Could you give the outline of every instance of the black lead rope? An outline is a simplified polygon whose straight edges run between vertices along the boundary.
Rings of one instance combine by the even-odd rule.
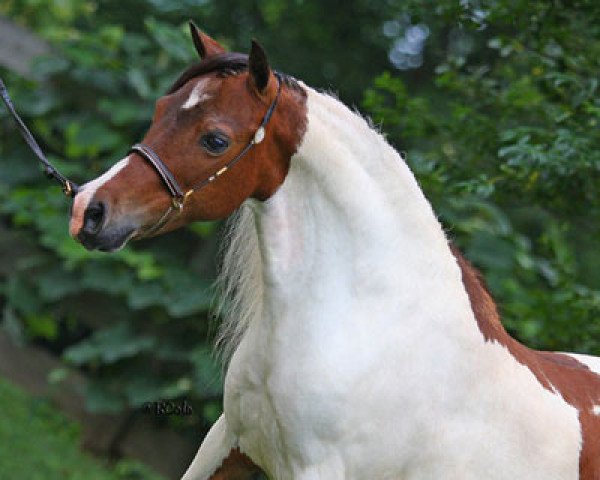
[[[65,195],[72,198],[75,196],[79,188],[75,183],[68,179],[63,175],[49,162],[33,136],[23,121],[17,113],[12,103],[4,82],[0,78],[0,95],[10,113],[17,124],[22,135],[26,142],[42,164],[44,169],[44,172],[48,178],[53,178],[60,183],[62,189]]]

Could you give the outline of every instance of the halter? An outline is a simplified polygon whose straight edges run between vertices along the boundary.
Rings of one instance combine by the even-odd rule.
[[[161,230],[169,221],[173,212],[178,214],[182,212],[186,201],[192,194],[207,186],[232,167],[238,162],[256,145],[262,142],[265,136],[265,128],[272,116],[278,102],[281,90],[282,81],[279,72],[274,72],[278,82],[277,92],[274,99],[270,105],[258,128],[249,142],[235,157],[213,174],[194,185],[187,190],[182,189],[175,177],[156,152],[148,145],[141,143],[134,144],[131,148],[128,153],[137,153],[152,165],[156,172],[163,182],[171,196],[171,204],[165,212],[157,222],[142,234],[142,236],[149,236]]]
[[[23,121],[17,113],[12,103],[4,82],[0,78],[0,94],[6,106],[19,128],[21,134],[28,145],[42,164],[44,168],[44,172],[48,178],[53,178],[60,184],[63,191],[67,197],[74,198],[79,189],[78,185],[73,182],[60,173],[48,160],[31,133]]]
[[[171,195],[171,205],[154,225],[144,232],[142,236],[149,236],[156,233],[166,225],[170,219],[172,212],[181,213],[188,197],[211,183],[241,160],[251,149],[255,145],[261,143],[264,139],[266,126],[271,118],[278,102],[280,96],[282,81],[281,76],[278,72],[274,72],[278,82],[277,92],[275,97],[250,141],[235,157],[213,174],[185,191],[180,186],[175,177],[159,156],[150,146],[140,143],[133,145],[128,153],[137,153],[152,165]],[[15,110],[5,85],[0,78],[0,94],[9,111],[19,128],[21,134],[44,168],[44,172],[48,178],[54,178],[60,185],[66,197],[74,198],[79,190],[79,186],[60,173],[48,160],[28,128]]]

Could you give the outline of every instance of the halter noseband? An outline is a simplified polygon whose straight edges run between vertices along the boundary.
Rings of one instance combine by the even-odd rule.
[[[237,163],[250,151],[253,146],[262,142],[265,136],[265,128],[272,116],[278,102],[281,90],[282,81],[279,72],[274,72],[278,82],[277,92],[274,99],[270,105],[258,128],[249,142],[235,157],[213,174],[186,190],[182,189],[175,177],[156,152],[149,146],[142,143],[134,144],[131,148],[128,153],[137,153],[152,165],[171,195],[171,204],[158,221],[158,222],[144,232],[142,236],[149,236],[161,230],[168,222],[173,211],[180,213],[183,209],[185,203],[189,196],[211,183]]]

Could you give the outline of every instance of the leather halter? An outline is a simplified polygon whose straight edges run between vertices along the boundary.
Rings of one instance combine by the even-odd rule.
[[[237,163],[250,151],[252,147],[262,142],[265,136],[265,128],[272,116],[278,102],[280,96],[282,81],[280,74],[278,72],[274,72],[278,82],[277,92],[274,99],[270,105],[258,128],[249,142],[235,157],[214,173],[186,190],[183,189],[177,181],[175,177],[156,152],[148,145],[141,143],[134,144],[131,148],[128,153],[136,153],[150,163],[165,185],[171,196],[171,204],[162,216],[155,224],[145,231],[139,236],[149,236],[158,232],[167,224],[171,217],[172,212],[181,213],[189,196],[203,188],[214,181]]]

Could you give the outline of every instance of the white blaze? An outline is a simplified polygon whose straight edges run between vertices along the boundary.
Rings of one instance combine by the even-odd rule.
[[[127,156],[115,164],[107,171],[102,175],[91,181],[85,184],[81,187],[74,200],[73,211],[70,223],[70,232],[73,237],[77,235],[83,226],[84,213],[90,201],[94,196],[98,189],[118,174],[123,169],[128,165],[130,156]]]

